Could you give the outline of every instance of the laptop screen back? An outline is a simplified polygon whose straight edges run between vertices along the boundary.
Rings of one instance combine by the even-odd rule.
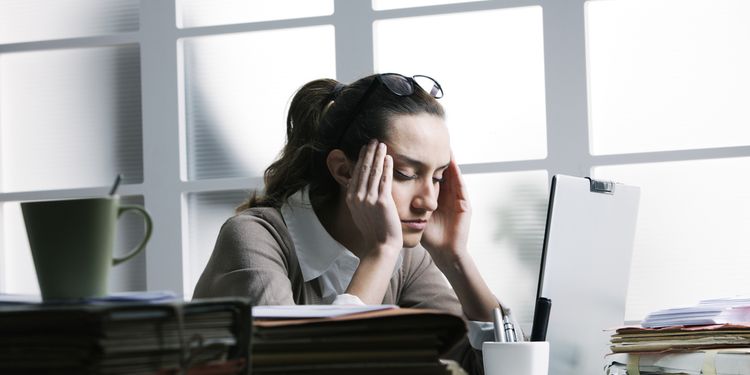
[[[537,296],[549,298],[552,302],[546,340],[550,342],[550,374],[561,375],[603,374],[604,357],[609,351],[609,338],[612,333],[604,330],[622,325],[624,321],[626,298],[640,192],[640,188],[621,184],[594,184],[590,179],[558,175],[553,177]]]

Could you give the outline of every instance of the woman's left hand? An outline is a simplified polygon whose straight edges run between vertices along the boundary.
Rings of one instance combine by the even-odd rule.
[[[426,248],[439,268],[448,266],[467,253],[467,246],[471,215],[471,208],[465,184],[455,160],[452,156],[451,161],[445,172],[444,178],[438,198],[438,207],[432,214],[428,222],[421,241],[422,245]]]

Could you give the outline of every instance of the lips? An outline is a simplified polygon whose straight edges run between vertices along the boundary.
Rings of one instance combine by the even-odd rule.
[[[416,219],[414,220],[401,220],[404,226],[410,229],[417,230],[422,230],[426,227],[427,221],[423,219]]]

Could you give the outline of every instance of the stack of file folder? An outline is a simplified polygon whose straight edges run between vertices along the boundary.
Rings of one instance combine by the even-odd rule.
[[[270,374],[413,374],[446,374],[463,373],[455,362],[440,361],[440,356],[464,337],[466,331],[465,324],[460,317],[433,310],[401,308],[375,308],[367,307],[362,311],[355,310],[343,313],[332,310],[322,314],[315,314],[314,306],[298,306],[271,311],[265,306],[263,311],[253,309],[254,323],[252,357],[252,372],[257,375]]]
[[[611,349],[613,353],[608,358],[607,375],[691,374],[734,375],[750,375],[750,300],[745,298],[732,298],[702,301],[695,306],[667,309],[654,312],[648,315],[640,327],[624,327],[617,329],[611,338]]]
[[[248,371],[249,344],[251,328],[250,307],[245,299],[218,299],[189,302],[111,302],[55,305],[43,304],[0,304],[0,374],[176,374],[184,369],[190,374],[236,374]]]
[[[676,375],[743,375],[750,374],[750,349],[717,349],[715,350],[700,350],[681,353],[674,352],[658,354],[654,353],[649,354],[625,353],[615,354],[608,357],[607,375]]]
[[[690,326],[680,326],[657,328],[626,327],[617,329],[611,338],[611,349],[613,353],[682,351],[721,348],[750,348],[750,326],[737,324],[722,324],[718,325]]]

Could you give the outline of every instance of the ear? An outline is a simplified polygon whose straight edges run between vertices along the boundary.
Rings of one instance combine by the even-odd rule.
[[[342,150],[338,149],[334,149],[327,155],[326,162],[328,170],[332,176],[343,189],[347,187],[351,178],[352,163],[346,156]]]

